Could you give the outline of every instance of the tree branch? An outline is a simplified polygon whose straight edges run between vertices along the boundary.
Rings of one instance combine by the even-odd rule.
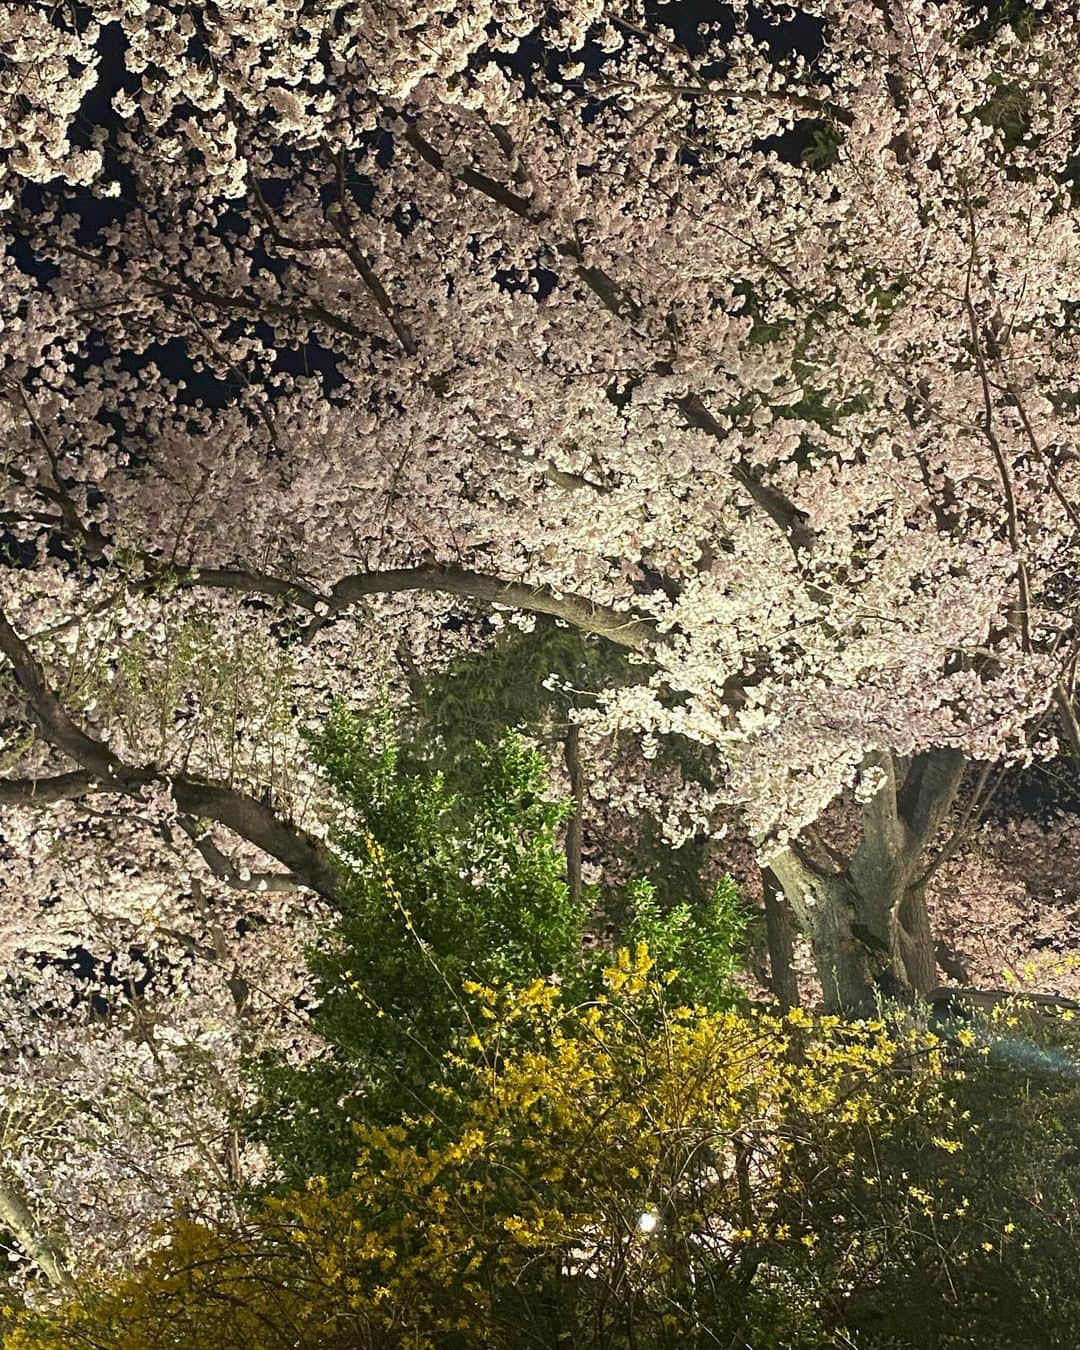
[[[384,342],[318,304],[312,303],[306,306],[265,299],[254,300],[244,296],[236,296],[210,290],[189,284],[178,285],[148,277],[147,283],[154,292],[162,296],[176,297],[181,296],[223,312],[236,311],[251,313],[258,317],[270,314],[285,318],[297,319],[312,325],[333,330],[356,341],[370,342],[385,347]]]
[[[346,204],[347,196],[345,186],[345,162],[344,149],[335,156],[338,179],[338,211],[329,213],[330,223],[340,236],[344,250],[384,318],[394,333],[406,354],[410,356],[416,355],[418,346],[409,328],[398,316],[383,285],[354,238]],[[323,146],[329,153],[329,146]]]
[[[1006,522],[1010,548],[1016,560],[1019,603],[1009,621],[1009,628],[1016,622],[1020,632],[1022,649],[1028,653],[1031,649],[1029,624],[1030,596],[1026,564],[1020,545],[1018,511],[1011,469],[994,427],[993,404],[987,367],[982,350],[979,327],[972,297],[972,279],[977,252],[977,241],[974,211],[968,199],[965,203],[970,227],[970,245],[965,278],[963,305],[967,317],[983,400],[982,427],[1001,480],[1006,510]]]
[[[199,830],[197,824],[189,817],[179,817],[178,824],[191,840],[214,876],[236,890],[264,893],[295,890],[300,883],[294,875],[281,873],[260,873],[244,875],[234,864],[214,843],[207,832]]]
[[[561,470],[550,460],[544,460],[523,450],[518,443],[497,441],[493,438],[477,433],[479,441],[485,448],[534,467],[541,467],[546,478],[557,486],[565,490],[586,490],[605,495],[610,492],[610,488],[603,484],[594,482],[582,475]]]
[[[729,100],[733,102],[750,102],[797,108],[811,118],[834,122],[850,127],[854,121],[852,113],[839,105],[817,97],[784,91],[739,90],[735,87],[714,84],[685,85],[661,81],[643,88],[639,82],[611,80],[590,87],[590,92],[601,94],[637,95],[642,101],[647,101],[654,95],[661,95],[667,98],[697,98]],[[612,16],[612,23],[642,34],[646,31]]]
[[[1062,681],[1058,680],[1055,684],[1053,694],[1054,702],[1058,709],[1073,757],[1080,764],[1080,727],[1075,710],[1072,699]]]
[[[794,966],[794,947],[793,918],[789,904],[783,890],[770,869],[762,868],[762,878],[769,959],[770,988],[784,1012],[800,1005],[800,999],[797,975]]]
[[[45,740],[72,759],[99,782],[99,790],[135,796],[154,784],[167,785],[180,810],[189,815],[207,818],[223,824],[284,865],[299,881],[331,900],[336,900],[341,879],[336,863],[323,844],[297,827],[280,820],[273,811],[246,793],[193,775],[168,773],[153,766],[140,768],[125,764],[104,743],[87,735],[73,720],[49,688],[42,667],[0,611],[0,651],[10,660],[30,711]]]
[[[45,739],[71,759],[118,791],[131,791],[151,780],[144,776],[138,783],[139,771],[130,770],[101,742],[86,735],[74,722],[48,686],[41,666],[12,628],[4,614],[0,611],[0,650],[10,662],[29,708]]]
[[[849,127],[855,121],[850,111],[831,101],[786,90],[742,90],[702,79],[701,83],[682,85],[669,82],[651,86],[671,96],[698,96],[773,104],[783,107],[796,107],[822,119],[830,119]],[[609,12],[605,15],[613,25],[654,43],[658,41],[657,34],[621,15]],[[684,46],[675,41],[659,39],[660,45],[684,59],[689,72],[696,77],[697,69],[694,60]],[[592,92],[601,93],[608,90],[623,89],[631,92],[641,86],[627,81],[610,81],[590,87]]]
[[[171,579],[180,588],[204,587],[276,596],[314,613],[327,604],[326,598],[302,583],[241,568],[210,568],[194,567],[182,570],[173,577],[172,570],[166,565],[155,561],[158,579]]]
[[[779,490],[763,482],[750,464],[740,458],[732,468],[731,475],[782,532],[795,554],[812,552],[815,542],[815,535],[809,524],[809,517]],[[721,443],[725,438],[725,432],[696,394],[689,394],[673,401],[689,425],[703,431]]]
[[[564,760],[570,782],[573,811],[566,824],[565,847],[568,883],[571,901],[576,904],[580,901],[582,890],[582,851],[585,784],[580,751],[580,728],[575,722],[568,726],[563,744]]]
[[[0,779],[0,806],[16,805],[21,806],[45,806],[59,801],[72,799],[109,789],[101,784],[100,778],[92,773],[81,771],[75,771],[45,778],[24,780]]]
[[[366,596],[416,590],[451,593],[554,617],[581,629],[604,637],[622,646],[639,651],[645,651],[658,637],[654,622],[610,606],[595,603],[579,595],[561,592],[547,586],[533,586],[451,566],[433,565],[358,574],[339,580],[332,589],[330,608],[336,612]]]
[[[229,568],[179,567],[143,552],[135,555],[147,572],[147,581],[132,584],[145,585],[166,582],[182,589],[201,587],[275,596],[309,611],[315,617],[304,632],[308,641],[325,623],[359,599],[374,594],[419,590],[449,593],[548,615],[636,651],[646,650],[659,636],[651,620],[547,586],[532,586],[448,565],[434,565],[357,574],[340,579],[327,597],[301,582],[239,567]],[[70,529],[99,556],[109,547],[110,540],[94,527],[86,527],[77,517],[68,523]],[[551,475],[560,486],[579,486],[578,480],[559,482],[561,476]],[[23,474],[14,471],[15,481],[28,483]]]

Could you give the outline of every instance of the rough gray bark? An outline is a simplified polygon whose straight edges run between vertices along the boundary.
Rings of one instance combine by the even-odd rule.
[[[800,1004],[798,983],[794,968],[794,924],[790,906],[778,881],[767,868],[762,872],[771,991],[784,1012]]]
[[[963,755],[952,749],[927,751],[908,761],[886,752],[874,752],[863,762],[863,769],[877,768],[884,773],[884,783],[864,807],[862,835],[852,855],[826,868],[796,842],[771,860],[770,868],[782,887],[799,925],[810,938],[827,1008],[868,1013],[882,999],[908,999],[929,994],[937,985],[937,967],[920,866],[922,856],[956,797],[964,767]]]

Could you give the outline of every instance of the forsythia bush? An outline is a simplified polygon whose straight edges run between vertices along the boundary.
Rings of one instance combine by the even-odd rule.
[[[9,1350],[128,1350],[307,1347],[669,1347],[751,1344],[756,1349],[854,1344],[831,1336],[828,1300],[874,1276],[920,1213],[935,1213],[954,1263],[963,1260],[963,1237],[940,1165],[964,1147],[968,1127],[945,1090],[943,1041],[914,1027],[815,1021],[799,1010],[786,1015],[674,1005],[670,972],[657,972],[645,943],[618,953],[595,997],[572,1005],[555,982],[537,980],[520,988],[465,982],[460,995],[472,1029],[433,1090],[433,1109],[390,1126],[357,1126],[358,1161],[350,1185],[336,1192],[317,1177],[302,1190],[264,1201],[248,1221],[228,1233],[178,1221],[148,1264],[117,1287],[88,1291],[51,1316],[23,1314],[5,1342]],[[886,1164],[891,1139],[915,1117],[926,1140],[918,1175]],[[860,1195],[859,1223],[837,1196]],[[826,1253],[831,1293],[819,1280]]]
[[[266,1142],[289,1189],[321,1174],[333,1190],[347,1185],[355,1162],[355,1126],[396,1123],[404,1112],[420,1115],[431,1097],[431,1080],[459,1072],[444,1051],[461,1048],[471,1031],[460,987],[467,980],[522,988],[538,977],[555,977],[573,1002],[594,988],[609,954],[582,944],[602,899],[591,886],[578,900],[570,896],[559,830],[570,807],[550,798],[544,761],[515,734],[504,734],[490,747],[475,745],[459,792],[450,792],[440,767],[402,763],[396,724],[387,712],[360,715],[339,704],[311,742],[313,753],[343,806],[333,840],[345,880],[339,907],[308,958],[315,1000],[312,1024],[327,1052],[300,1068],[268,1053],[252,1068],[261,1099],[245,1121],[245,1132]],[[678,966],[677,998],[717,1006],[732,1001],[744,912],[734,884],[725,878],[704,902],[662,907],[649,883],[636,881],[619,900],[622,941],[631,946],[644,939],[665,965]]]

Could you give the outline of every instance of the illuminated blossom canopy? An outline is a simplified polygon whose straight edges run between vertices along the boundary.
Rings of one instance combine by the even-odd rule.
[[[1075,218],[1080,28],[1074,5],[1038,0],[995,17],[957,0],[805,0],[797,6],[647,6],[633,0],[398,4],[349,0],[89,0],[71,10],[38,0],[7,5],[0,19],[0,218],[6,254],[0,347],[4,577],[3,961],[14,989],[60,981],[54,959],[79,947],[111,989],[202,958],[191,1015],[150,978],[145,997],[179,1044],[198,1045],[220,1023],[223,1078],[251,1036],[291,1035],[267,1012],[293,996],[301,963],[294,923],[335,898],[335,864],[324,843],[329,805],[296,728],[332,692],[370,698],[405,666],[429,671],[481,638],[471,618],[498,605],[523,625],[541,613],[630,650],[650,678],[611,691],[580,728],[587,752],[601,761],[616,731],[635,735],[647,760],[657,739],[677,735],[711,748],[716,781],[679,787],[669,830],[706,831],[734,808],[810,939],[828,1003],[850,1007],[937,983],[922,886],[926,855],[966,771],[1049,752],[1072,717],[1080,241]],[[813,827],[845,792],[861,815],[857,839],[842,850]],[[7,1053],[43,1034],[31,1016]],[[629,773],[625,801],[649,793]]]

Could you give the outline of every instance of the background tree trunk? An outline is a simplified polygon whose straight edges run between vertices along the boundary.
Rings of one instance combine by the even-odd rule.
[[[762,871],[771,991],[784,1011],[800,1005],[797,977],[794,968],[794,922],[790,906],[780,884],[769,868]]]
[[[565,846],[567,865],[567,877],[571,900],[575,902],[580,899],[582,888],[582,857],[584,790],[584,776],[580,755],[580,731],[576,724],[570,723],[564,742],[564,759],[570,782],[574,810],[566,825]]]
[[[928,994],[938,985],[935,946],[926,908],[922,856],[955,799],[965,766],[961,752],[948,749],[923,752],[909,761],[886,752],[875,752],[865,758],[860,770],[881,780],[863,807],[861,839],[847,860],[830,850],[830,865],[817,860],[799,841],[794,841],[769,863],[800,926],[811,942],[827,1009],[839,1011],[871,1013],[882,998],[907,1000]]]

